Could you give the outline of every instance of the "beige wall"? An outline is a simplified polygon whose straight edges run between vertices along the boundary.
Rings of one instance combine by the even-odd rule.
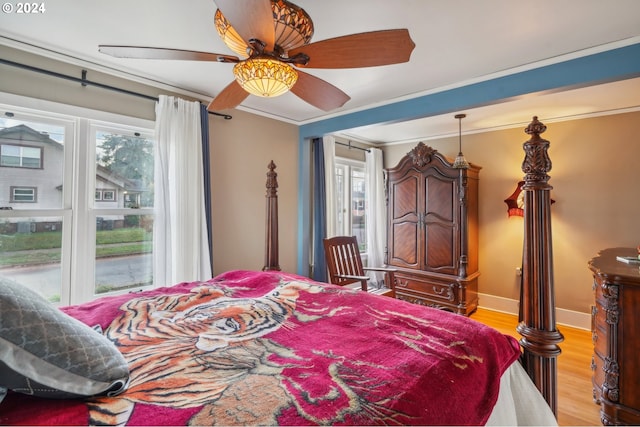
[[[235,117],[231,120],[210,120],[213,205],[212,209],[214,246],[213,251],[214,273],[218,274],[231,269],[260,269],[264,266],[266,191],[266,176],[268,163],[273,160],[276,165],[278,183],[279,231],[280,266],[283,271],[296,272],[296,267],[298,130],[296,126],[235,110],[230,112]]]
[[[541,137],[550,141],[549,155],[553,165],[550,172],[551,196],[555,201],[552,207],[552,231],[555,277],[556,303],[558,308],[588,313],[593,302],[592,280],[586,264],[600,249],[619,246],[634,247],[640,244],[640,192],[637,187],[640,158],[640,146],[637,135],[637,125],[640,121],[640,112],[546,124],[548,129]],[[480,293],[518,300],[519,281],[514,270],[521,265],[523,225],[522,217],[508,218],[503,200],[513,192],[517,182],[524,177],[521,167],[524,156],[521,144],[529,138],[520,128],[462,136],[463,150],[468,161],[483,166],[480,175]],[[415,144],[386,146],[385,151],[385,167],[394,166]],[[424,142],[451,158],[457,154],[457,137]]]
[[[260,269],[264,266],[265,226],[265,189],[267,166],[271,159],[276,163],[279,183],[280,243],[280,265],[284,271],[295,271],[296,260],[298,131],[296,126],[238,111],[229,111],[233,116],[232,121],[210,115],[210,130],[213,206],[212,210],[214,247],[213,252],[214,274],[233,269]],[[0,91],[23,96],[151,120],[155,119],[155,103],[151,101],[90,86],[84,87],[77,83],[0,64]],[[80,78],[83,68],[6,47],[0,45],[0,58]],[[176,95],[159,89],[89,70],[88,79],[156,97],[160,94]]]

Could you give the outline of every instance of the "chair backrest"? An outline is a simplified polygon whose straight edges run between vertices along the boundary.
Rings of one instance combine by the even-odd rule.
[[[365,275],[356,237],[354,236],[339,236],[325,239],[324,240],[325,257],[329,274],[329,282],[338,285],[344,285],[360,281],[358,280],[341,278],[336,276],[344,275],[361,276]]]

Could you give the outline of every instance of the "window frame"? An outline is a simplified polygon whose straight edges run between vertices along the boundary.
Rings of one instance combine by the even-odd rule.
[[[87,145],[85,154],[86,158],[87,176],[93,177],[84,181],[87,186],[86,191],[93,195],[95,191],[101,190],[102,196],[101,204],[88,198],[83,206],[87,207],[89,214],[87,218],[89,222],[86,225],[89,238],[95,243],[97,230],[96,224],[99,217],[120,216],[139,216],[141,223],[144,218],[150,216],[155,219],[155,207],[134,208],[125,206],[123,201],[123,206],[113,206],[114,202],[119,205],[122,192],[115,188],[97,188],[97,171],[98,167],[97,156],[98,134],[106,132],[133,137],[141,137],[154,139],[154,127],[144,127],[120,123],[116,123],[97,120],[93,120],[88,123],[87,134]],[[107,295],[114,295],[131,292],[136,292],[149,288],[149,286],[139,286],[132,288],[125,288],[118,290],[112,290],[105,294],[93,295],[92,298]],[[94,283],[95,291],[95,261],[97,248],[95,244],[90,247],[92,262],[91,283]],[[114,198],[105,198],[105,194],[112,194]],[[103,206],[106,201],[109,207]],[[154,278],[158,277],[152,272]]]
[[[343,194],[342,206],[336,206],[344,211],[342,224],[339,218],[335,219],[340,228],[336,233],[344,235],[357,235],[353,228],[353,184],[352,180],[353,176],[353,168],[363,172],[366,183],[366,165],[364,161],[337,156],[335,158],[335,165],[336,169],[335,173],[336,193],[336,204],[339,204],[338,189],[339,182],[338,175],[338,168],[343,169],[342,195]],[[365,239],[358,238],[358,242],[361,256],[365,256],[367,251],[366,232],[366,186],[365,184],[364,196],[363,200],[364,208],[365,225],[364,232]]]
[[[38,203],[37,193],[37,187],[31,186],[10,186],[10,203]],[[15,196],[16,190],[32,190],[32,200],[17,200]]]
[[[25,144],[0,143],[0,167],[14,168],[31,169],[43,169],[43,165],[44,161],[43,156],[44,152],[43,147]],[[4,156],[2,154],[2,147],[6,147],[14,147],[19,148],[20,152],[19,158],[20,164],[16,165],[3,164],[2,160]],[[25,166],[23,160],[26,156],[23,155],[24,148],[30,148],[35,149],[39,151],[39,158],[38,156],[39,163],[37,167]]]
[[[102,196],[101,201],[106,201],[111,202],[116,201],[116,190],[103,190],[105,189],[101,190]]]
[[[95,192],[94,179],[81,179],[81,177],[95,177],[95,144],[87,144],[92,138],[92,130],[97,127],[133,133],[140,132],[153,136],[155,124],[152,120],[137,118],[34,98],[0,92],[0,109],[14,113],[15,119],[64,127],[64,160],[62,194],[62,205],[57,208],[36,208],[0,210],[0,221],[6,218],[18,219],[22,218],[57,217],[62,223],[62,246],[60,263],[61,285],[59,302],[54,304],[59,306],[77,304],[92,300],[105,294],[95,294],[95,256],[96,216],[107,214],[119,215],[123,209],[102,209],[94,206]],[[130,214],[141,215],[154,215],[154,208],[126,209]],[[135,288],[111,292],[108,295],[135,291]],[[41,166],[45,162],[41,153]]]

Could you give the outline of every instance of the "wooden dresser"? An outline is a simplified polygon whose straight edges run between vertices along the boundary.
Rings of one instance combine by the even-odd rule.
[[[399,161],[398,166],[386,170],[386,184],[388,209],[387,222],[387,265],[396,268],[396,294],[398,298],[414,303],[435,307],[466,315],[471,314],[478,306],[478,178],[480,167],[472,165],[467,169],[453,169],[451,161],[430,147],[420,143]]]
[[[616,256],[637,256],[637,250],[630,248],[610,248],[602,251],[588,263],[594,277],[595,305],[592,310],[592,334],[594,345],[594,352],[592,360],[594,400],[601,405],[601,419],[604,425],[632,424],[640,425],[640,270],[638,264],[627,264],[616,260]]]

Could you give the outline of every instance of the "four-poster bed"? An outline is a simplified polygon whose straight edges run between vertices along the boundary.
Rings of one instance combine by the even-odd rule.
[[[20,387],[0,383],[9,390],[0,405],[0,424],[59,425],[303,425],[320,424],[343,425],[476,425],[555,424],[553,414],[518,362],[522,352],[516,340],[464,316],[393,299],[347,289],[279,271],[277,256],[277,185],[274,162],[270,162],[267,183],[267,252],[263,271],[231,271],[204,282],[183,283],[138,293],[109,296],[84,304],[61,308],[59,316],[75,318],[112,343],[125,360],[129,371],[128,386],[110,389],[96,396],[74,391],[76,396],[53,399],[42,397],[58,393],[51,384],[64,388],[68,385],[48,378],[31,378],[32,373],[13,369],[12,375],[25,383]],[[17,314],[22,308],[20,299],[12,298],[16,286],[1,281],[1,301]],[[19,350],[22,337],[6,336],[4,319],[0,327],[2,344]],[[40,354],[44,366],[56,365],[54,371],[74,370],[68,363]],[[1,352],[0,371],[12,370],[11,356]],[[26,323],[21,325],[23,335],[33,332]],[[29,388],[34,380],[46,386],[40,389]]]
[[[521,312],[521,321],[516,329],[522,336],[520,343],[523,348],[523,365],[553,411],[557,416],[557,357],[560,353],[559,343],[563,341],[563,335],[556,329],[555,316],[555,300],[550,206],[552,202],[550,195],[551,187],[548,183],[552,163],[548,155],[549,142],[539,136],[546,131],[546,126],[535,115],[532,121],[524,131],[532,137],[522,145],[526,155],[521,168],[525,174],[522,190],[524,194],[524,227],[523,266]]]

